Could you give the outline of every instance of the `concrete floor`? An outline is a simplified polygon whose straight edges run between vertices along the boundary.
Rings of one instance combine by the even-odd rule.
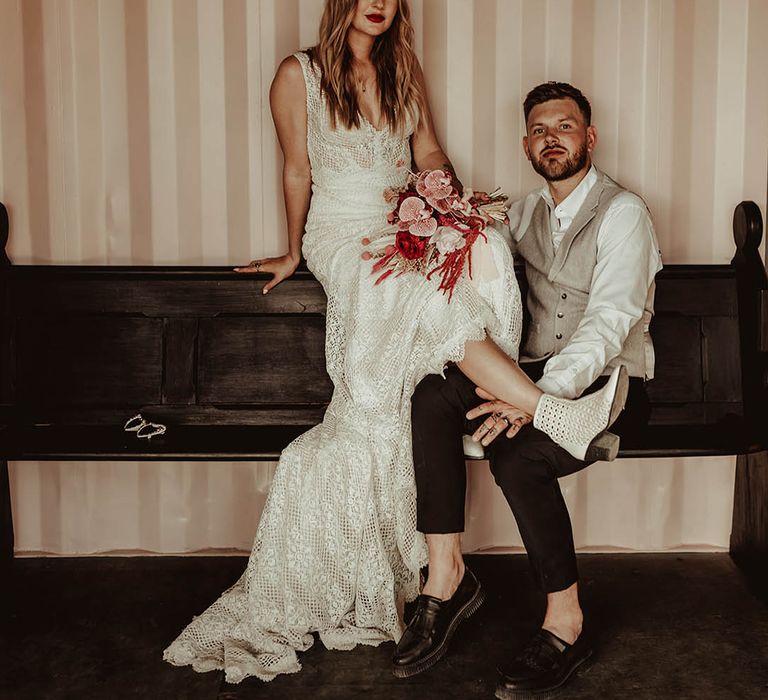
[[[162,663],[161,652],[187,622],[239,576],[246,562],[241,558],[106,558],[17,560],[0,584],[0,698],[12,700],[158,698],[193,700],[298,699],[427,700],[493,698],[496,664],[519,648],[539,624],[544,600],[531,589],[525,556],[469,556],[469,562],[489,594],[480,611],[459,629],[447,657],[430,671],[409,680],[394,679],[388,667],[394,644],[330,653],[318,643],[302,656],[303,671],[266,684],[251,678],[237,686],[226,684],[221,673],[201,674]],[[726,554],[581,555],[580,560],[582,600],[598,646],[594,664],[573,679],[560,698],[665,698],[707,700],[725,698],[768,698],[768,593],[741,573]]]

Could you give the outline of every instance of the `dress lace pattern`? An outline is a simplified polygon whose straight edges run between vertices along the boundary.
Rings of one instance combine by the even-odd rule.
[[[482,340],[488,333],[502,349],[516,360],[521,328],[521,302],[508,245],[500,234],[489,228],[487,244],[479,240],[473,251],[473,279],[460,279],[451,301],[420,274],[407,274],[375,286],[370,263],[361,259],[363,237],[383,227],[390,206],[382,198],[384,188],[404,184],[411,162],[409,135],[377,129],[363,118],[360,129],[331,128],[317,70],[304,52],[295,54],[303,70],[307,91],[308,147],[313,179],[311,204],[302,248],[309,267],[327,292],[326,359],[335,391],[322,423],[296,439],[283,451],[259,524],[248,566],[238,582],[188,625],[163,654],[166,661],[204,671],[223,668],[227,681],[236,683],[251,675],[266,680],[301,669],[297,653],[311,647],[316,632],[327,648],[342,649],[400,639],[402,603],[418,595],[420,567],[426,563],[426,546],[416,527],[416,502],[411,449],[410,397],[416,384],[428,373],[441,373],[446,362],[461,360],[467,340]]]

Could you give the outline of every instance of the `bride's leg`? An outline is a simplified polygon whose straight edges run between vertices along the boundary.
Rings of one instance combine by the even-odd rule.
[[[461,371],[478,386],[491,393],[504,402],[511,404],[532,416],[535,414],[540,399],[543,393],[520,368],[518,364],[508,357],[490,338],[480,341],[470,341],[466,343],[464,359],[458,365]]]
[[[617,367],[604,387],[596,392],[576,400],[564,399],[542,393],[521,370],[518,365],[504,354],[489,338],[481,342],[471,341],[466,343],[464,359],[458,364],[461,371],[479,386],[502,400],[532,415],[534,427],[546,433],[552,440],[578,459],[587,461],[612,460],[616,457],[619,445],[618,437],[604,431],[616,420],[625,403],[628,389],[628,378],[625,367]]]

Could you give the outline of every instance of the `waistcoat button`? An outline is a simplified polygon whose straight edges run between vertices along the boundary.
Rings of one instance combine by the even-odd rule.
[[[558,312],[557,314],[557,318],[563,318],[564,316],[565,315],[561,312]]]
[[[562,339],[562,335],[561,333],[557,333],[555,337],[559,340]]]
[[[564,301],[567,297],[567,292],[566,294],[565,292],[561,294],[561,297]]]

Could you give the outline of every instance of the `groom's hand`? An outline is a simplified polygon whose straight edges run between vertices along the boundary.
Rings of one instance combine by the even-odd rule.
[[[506,430],[506,434],[508,438],[514,437],[522,427],[532,421],[532,417],[525,412],[509,404],[499,400],[493,395],[478,387],[474,390],[481,398],[486,399],[485,403],[479,405],[468,412],[465,416],[470,420],[484,416],[488,416],[472,436],[473,441],[481,442],[484,446],[489,446],[497,436]]]

